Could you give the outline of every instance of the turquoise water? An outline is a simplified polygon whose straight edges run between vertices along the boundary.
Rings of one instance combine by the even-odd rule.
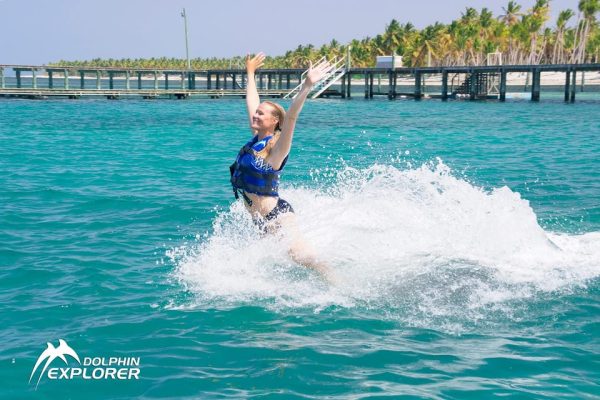
[[[281,192],[297,211],[299,229],[340,280],[333,286],[288,259],[285,237],[260,237],[240,204],[233,202],[227,168],[247,136],[244,102],[236,100],[148,101],[0,101],[0,270],[2,398],[340,398],[486,398],[506,395],[523,398],[597,398],[600,394],[600,140],[598,103],[465,102],[356,100],[320,100],[307,103],[300,119]],[[63,338],[81,357],[139,357],[140,380],[53,379],[32,370],[48,342],[57,347]],[[71,357],[53,359],[50,367],[80,367]]]

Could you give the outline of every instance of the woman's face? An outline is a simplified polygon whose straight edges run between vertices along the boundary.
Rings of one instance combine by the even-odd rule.
[[[273,107],[265,103],[261,103],[255,112],[252,118],[252,129],[260,131],[274,131],[277,124],[278,120],[273,114]]]

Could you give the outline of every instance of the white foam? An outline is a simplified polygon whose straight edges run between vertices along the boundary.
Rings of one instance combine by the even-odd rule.
[[[548,292],[581,285],[600,275],[600,232],[577,235],[544,232],[528,202],[507,186],[487,191],[452,175],[448,167],[439,161],[413,169],[402,170],[390,165],[375,165],[362,170],[345,167],[338,171],[313,172],[312,187],[301,187],[282,190],[282,194],[295,208],[300,232],[341,280],[335,285],[328,285],[315,274],[291,261],[287,253],[288,245],[285,238],[270,236],[260,237],[249,216],[240,202],[233,203],[229,210],[219,213],[213,224],[213,232],[199,238],[195,244],[172,249],[168,254],[176,265],[176,276],[196,295],[200,303],[257,303],[271,308],[312,307],[316,312],[331,305],[399,311],[417,318],[453,315],[474,320],[482,317],[481,307],[501,307],[507,301],[531,297],[540,292]]]

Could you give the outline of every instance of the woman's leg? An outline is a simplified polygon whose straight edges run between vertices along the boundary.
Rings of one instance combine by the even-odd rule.
[[[313,269],[318,272],[331,282],[333,278],[331,270],[324,262],[318,260],[316,253],[311,245],[306,241],[298,230],[295,213],[289,212],[278,215],[278,216],[274,223],[279,225],[283,232],[290,240],[290,247],[288,251],[289,256],[297,263]]]

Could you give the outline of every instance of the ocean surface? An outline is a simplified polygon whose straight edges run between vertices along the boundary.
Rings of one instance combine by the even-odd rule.
[[[286,237],[260,236],[240,202],[234,202],[227,168],[249,136],[243,100],[138,101],[134,100],[0,100],[0,353],[1,399],[231,399],[486,398],[600,398],[600,107],[595,101],[490,102],[357,100],[320,100],[307,102],[298,123],[293,148],[283,176],[281,194],[296,210],[299,231],[337,277],[333,285],[288,258]],[[110,357],[138,360],[139,379],[106,377]]]

